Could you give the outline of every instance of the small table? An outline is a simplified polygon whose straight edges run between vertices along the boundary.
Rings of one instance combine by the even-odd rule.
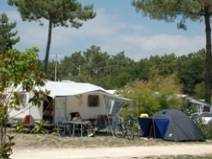
[[[90,121],[77,120],[75,121],[67,121],[62,123],[65,125],[70,125],[72,128],[72,136],[75,136],[76,127],[78,127],[79,125],[80,129],[80,134],[82,138],[83,134],[83,127],[85,127],[89,125],[90,123]]]

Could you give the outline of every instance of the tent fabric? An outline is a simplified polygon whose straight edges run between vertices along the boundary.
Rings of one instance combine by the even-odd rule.
[[[155,134],[157,138],[164,138],[169,124],[169,120],[167,119],[152,119],[154,120]]]
[[[111,94],[111,92],[106,90],[101,87],[88,83],[75,82],[71,81],[61,81],[57,82],[53,81],[46,81],[45,85],[40,88],[43,90],[49,90],[50,92],[49,96],[53,98],[57,97],[68,96],[72,96],[84,94],[89,93],[97,93],[105,95],[110,97],[111,98],[123,100],[128,101],[130,101],[130,99],[124,98],[117,95]]]
[[[152,118],[139,118],[139,123],[141,128],[143,132],[143,136],[146,137],[163,138],[164,140],[179,141],[204,141],[204,138],[200,130],[191,119],[182,112],[178,110],[172,109],[164,109],[166,110],[162,110],[154,115]]]
[[[152,119],[153,118],[140,118],[139,116],[138,121],[142,132],[141,133],[143,137],[152,137],[151,134]]]
[[[169,120],[165,119],[161,119],[145,118],[142,117],[141,119],[140,116],[138,119],[140,127],[141,127],[142,132],[142,136],[145,137],[162,138],[164,137],[167,129],[168,128]]]
[[[203,141],[204,139],[200,130],[190,118],[182,112],[178,110],[172,109],[164,109],[166,110],[162,110],[154,115],[153,118],[154,119],[165,119],[169,120],[169,124],[165,135],[163,138],[166,140],[179,141]]]

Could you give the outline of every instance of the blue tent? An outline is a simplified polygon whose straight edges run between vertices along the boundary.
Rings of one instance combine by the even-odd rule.
[[[141,128],[142,132],[142,136],[145,137],[161,138],[165,140],[178,141],[204,141],[204,137],[202,135],[201,131],[195,124],[191,119],[182,112],[178,110],[170,109],[164,109],[166,110],[162,110],[154,115],[152,118],[138,118],[139,124]]]

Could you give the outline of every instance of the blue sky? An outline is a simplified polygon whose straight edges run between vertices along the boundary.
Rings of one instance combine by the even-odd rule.
[[[161,55],[167,53],[175,53],[179,55],[185,54],[194,51],[196,51],[204,47],[205,43],[204,28],[204,24],[198,21],[196,22],[187,21],[188,27],[188,31],[178,30],[175,23],[166,23],[162,21],[151,20],[147,17],[143,17],[139,12],[138,14],[131,5],[131,0],[80,0],[85,4],[93,4],[97,14],[96,18],[90,21],[84,23],[84,24],[80,29],[66,28],[57,28],[53,29],[53,38],[51,50],[51,59],[57,54],[61,58],[76,51],[84,51],[92,45],[100,46],[104,50],[111,54],[115,54],[124,50],[126,55],[136,60],[154,55]],[[44,20],[44,26],[40,26],[38,22],[22,22],[19,14],[14,7],[7,6],[6,0],[0,1],[0,11],[7,13],[11,20],[17,22],[17,30],[21,40],[16,46],[16,48],[23,50],[34,46],[40,48],[40,58],[42,59],[44,55],[47,37],[47,24]]]

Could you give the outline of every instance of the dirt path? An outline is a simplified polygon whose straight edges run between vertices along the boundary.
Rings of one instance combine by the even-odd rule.
[[[197,155],[212,154],[212,145],[210,144],[193,144],[195,145],[187,144],[180,144],[180,145],[146,146],[138,146],[134,147],[134,146],[129,147],[99,148],[81,148],[53,149],[48,149],[44,150],[44,149],[19,150],[15,150],[13,155],[12,158],[17,159],[48,159],[46,158],[55,159],[109,159],[127,159],[139,157],[155,156],[168,155]]]

